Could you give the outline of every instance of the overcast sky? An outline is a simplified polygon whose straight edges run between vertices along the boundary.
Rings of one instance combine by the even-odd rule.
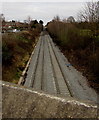
[[[70,16],[75,16],[73,17],[77,18],[77,15],[78,11],[82,9],[85,4],[85,2],[89,1],[93,1],[91,0],[2,0],[2,12],[5,16],[6,20],[17,20],[22,21],[27,19],[29,15],[33,19],[37,19],[39,21],[41,19],[43,20],[45,24],[49,21],[53,19],[54,16],[59,15],[61,19],[64,19]]]
[[[0,0],[3,2],[88,2],[93,0]],[[96,1],[98,0],[94,0],[92,1]]]

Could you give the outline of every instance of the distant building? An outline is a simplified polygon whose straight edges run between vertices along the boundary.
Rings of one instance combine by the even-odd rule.
[[[2,30],[3,32],[14,29],[27,29],[28,28],[28,24],[26,23],[18,22],[11,20],[13,21],[7,22],[9,21],[2,21]]]
[[[16,27],[16,23],[14,22],[9,22],[3,21],[2,24],[2,31],[7,31],[5,30],[11,29]]]

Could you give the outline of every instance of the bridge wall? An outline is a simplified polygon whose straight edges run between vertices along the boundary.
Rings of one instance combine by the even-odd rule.
[[[89,101],[83,102],[85,101],[81,101],[71,98],[72,97],[64,98],[59,96],[55,97],[56,96],[49,95],[40,91],[39,92],[35,91],[32,89],[23,87],[9,83],[3,82],[1,82],[2,86],[3,95],[2,96],[2,100],[3,100],[2,104],[2,108],[3,118],[97,118],[97,104],[95,104]]]

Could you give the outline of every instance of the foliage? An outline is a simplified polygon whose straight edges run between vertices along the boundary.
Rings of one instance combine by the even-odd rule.
[[[3,67],[3,72],[2,76],[4,81],[7,81],[17,83],[21,74],[24,69],[33,49],[33,47],[36,41],[35,42],[36,37],[40,34],[39,33],[36,29],[32,31],[24,31],[16,33],[6,33],[2,35],[2,58],[3,62],[2,69]]]
[[[62,51],[68,55],[69,55],[69,60],[75,60],[76,65],[78,66],[78,64],[81,68],[85,67],[87,71],[86,75],[86,77],[88,72],[88,75],[90,71],[90,75],[91,73],[93,77],[89,78],[89,80],[96,82],[94,83],[99,83],[99,50],[99,28],[92,30],[90,27],[90,23],[86,22],[77,23],[68,23],[60,21],[52,21],[47,25],[47,29],[54,41],[55,42],[61,47]],[[95,27],[95,23],[93,26]]]
[[[38,22],[43,25],[43,21],[41,20]]]

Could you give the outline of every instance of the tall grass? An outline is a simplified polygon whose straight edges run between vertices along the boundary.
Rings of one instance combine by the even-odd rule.
[[[58,44],[60,44],[63,48],[71,50],[72,49],[83,49],[88,45],[91,43],[91,39],[92,39],[90,35],[89,37],[87,33],[87,35],[82,35],[83,32],[74,25],[75,24],[61,22],[59,21],[53,21],[55,22],[50,22],[52,23],[48,24],[48,30],[51,35],[54,39],[54,41]]]

